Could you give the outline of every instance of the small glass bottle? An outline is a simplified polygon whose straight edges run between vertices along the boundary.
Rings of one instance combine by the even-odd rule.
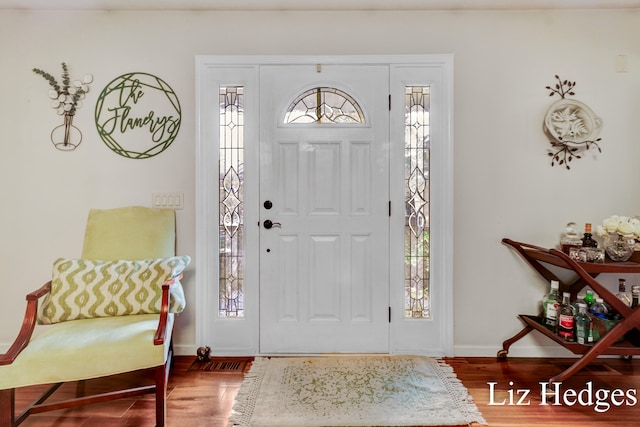
[[[579,304],[584,304],[585,306],[587,305],[585,299],[586,293],[580,292],[577,296],[576,300],[575,301],[574,300],[572,304],[574,308],[574,312],[577,313],[579,312]]]
[[[591,325],[591,318],[586,314],[587,308],[586,304],[582,303],[578,303],[578,314],[574,317],[575,327],[575,339],[578,344],[589,344],[593,343],[593,337]]]
[[[592,290],[588,289],[586,292],[584,299],[585,303],[586,303],[588,308],[590,308],[593,303],[595,302],[595,298],[594,294]]]
[[[619,278],[619,287],[618,292],[616,295],[616,297],[629,307],[631,306],[632,302],[631,298],[629,294],[626,290],[626,280],[623,278]]]
[[[566,227],[566,231],[564,235],[561,239],[561,249],[564,253],[569,254],[572,247],[582,247],[582,241],[576,229],[576,224],[573,222],[569,222]]]
[[[633,285],[632,288],[632,301],[631,306],[632,308],[636,308],[640,303],[640,285]]]
[[[555,332],[557,328],[557,314],[559,305],[561,301],[559,295],[559,282],[554,280],[550,284],[550,288],[549,293],[544,296],[542,306],[543,304],[543,322],[544,326],[551,330]]]
[[[574,318],[575,314],[572,307],[570,303],[570,293],[564,291],[562,301],[558,310],[558,335],[566,341],[570,342],[574,342]]]
[[[598,245],[597,241],[592,238],[592,233],[591,235],[592,227],[590,223],[586,223],[585,226],[585,231],[582,240],[582,247],[586,247],[584,248],[591,247],[596,248]]]

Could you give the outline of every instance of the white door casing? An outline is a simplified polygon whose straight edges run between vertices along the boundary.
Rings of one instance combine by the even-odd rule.
[[[285,65],[261,67],[260,195],[262,201],[272,201],[272,209],[261,206],[260,257],[260,352],[265,353],[389,352],[388,218],[388,65]],[[321,87],[338,88],[354,98],[364,112],[365,123],[284,124],[285,111],[296,97],[307,90]],[[264,226],[266,219],[278,225],[269,229]]]
[[[269,355],[260,345],[260,294],[259,277],[265,273],[259,271],[261,251],[268,248],[259,238],[271,239],[275,243],[293,222],[286,224],[285,215],[273,216],[272,221],[281,222],[283,227],[269,230],[276,232],[266,236],[261,224],[267,218],[259,190],[260,184],[259,165],[269,160],[260,155],[260,71],[262,67],[286,65],[315,67],[320,63],[325,71],[329,65],[365,64],[388,67],[390,71],[391,114],[389,154],[390,160],[389,193],[391,212],[388,240],[388,258],[389,278],[387,303],[392,309],[387,350],[357,348],[358,352],[381,351],[434,355],[453,355],[453,245],[453,60],[451,55],[404,55],[400,56],[313,56],[197,56],[196,61],[196,213],[195,300],[190,306],[195,307],[196,343],[189,351],[177,347],[178,353],[189,354],[198,346],[210,345],[214,355]],[[430,236],[430,279],[432,319],[403,318],[404,299],[403,276],[404,249],[403,245],[404,209],[403,189],[404,155],[403,139],[404,119],[402,92],[404,85],[430,85],[432,92],[431,99]],[[218,316],[218,223],[217,159],[219,103],[218,86],[239,85],[245,87],[245,221],[247,225],[244,280],[245,316],[241,318],[226,318]],[[326,145],[315,144],[323,164],[331,164],[330,147],[342,147],[343,143],[325,136]],[[331,247],[330,239],[322,238],[323,249]],[[299,353],[313,353],[312,347],[304,347]],[[334,85],[348,90],[347,84],[336,81]]]

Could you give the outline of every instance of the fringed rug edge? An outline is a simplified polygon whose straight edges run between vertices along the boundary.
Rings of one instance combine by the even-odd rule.
[[[261,383],[268,365],[269,358],[257,358],[253,361],[249,370],[242,382],[241,386],[237,394],[232,408],[232,412],[229,420],[233,426],[244,427],[248,427],[252,416],[260,389]]]
[[[441,359],[430,359],[437,367],[436,371],[445,385],[450,395],[459,409],[465,416],[469,424],[476,423],[480,425],[487,425],[487,423],[474,401],[468,390],[457,376],[454,369],[445,361]]]

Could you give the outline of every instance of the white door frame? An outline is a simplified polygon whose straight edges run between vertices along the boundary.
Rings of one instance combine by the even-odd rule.
[[[246,255],[256,260],[245,267],[245,317],[239,319],[219,318],[218,313],[218,237],[218,225],[207,218],[218,218],[217,186],[212,189],[211,185],[218,182],[218,146],[212,143],[218,139],[218,85],[245,85],[245,124],[255,120],[255,128],[245,125],[245,141],[255,141],[245,143],[245,177],[254,166],[258,171],[258,117],[251,117],[250,111],[258,112],[258,88],[259,66],[269,64],[387,64],[400,75],[424,74],[424,78],[407,77],[402,83],[410,85],[429,84],[433,86],[431,132],[432,137],[430,185],[431,263],[432,306],[438,309],[438,321],[406,319],[401,315],[403,306],[402,298],[391,298],[392,313],[390,353],[426,354],[440,356],[453,355],[453,55],[358,56],[196,56],[196,264],[195,296],[196,346],[210,345],[214,354],[239,355],[258,355],[259,306],[257,242],[245,242]],[[404,202],[401,191],[394,193],[392,180],[391,251],[403,240],[402,234],[395,236],[393,224],[404,224]],[[258,189],[245,188],[245,226],[249,227],[258,222]],[[426,340],[412,339],[410,343],[399,337],[408,335],[418,337],[421,329],[420,322],[432,322],[438,332],[439,338],[437,343]],[[404,119],[402,113],[394,114],[396,102],[392,96],[391,132],[394,138],[403,135]],[[404,272],[402,266],[391,263],[391,286],[401,286]],[[402,162],[397,158],[404,150],[391,150],[391,175]],[[248,149],[247,144],[257,144]]]

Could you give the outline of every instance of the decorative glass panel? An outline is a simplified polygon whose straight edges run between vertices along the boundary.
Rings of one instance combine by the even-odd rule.
[[[350,96],[346,93],[336,88],[322,87],[318,87],[305,92],[293,101],[288,110],[285,116],[284,123],[291,124],[306,124],[310,123],[323,124],[360,124],[365,122],[364,115],[358,103]]]
[[[405,204],[406,208],[405,225],[405,317],[412,318],[431,318],[430,306],[429,268],[430,264],[429,259],[429,163],[430,145],[429,122],[430,98],[428,86],[407,86],[405,90]]]
[[[219,91],[220,109],[219,188],[219,244],[219,316],[224,317],[244,317],[243,304],[244,248],[243,236],[244,232],[243,201],[243,153],[244,125],[243,121],[244,87],[221,87]]]

